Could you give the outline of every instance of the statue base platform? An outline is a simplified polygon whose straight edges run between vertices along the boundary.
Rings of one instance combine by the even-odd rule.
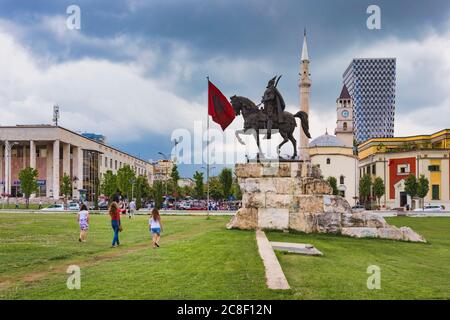
[[[384,218],[375,213],[367,212],[352,213],[351,207],[344,198],[332,195],[332,188],[321,176],[320,170],[309,162],[297,161],[285,162],[259,163],[236,164],[235,170],[242,193],[242,206],[228,224],[226,228],[232,228],[248,230],[264,229],[273,230],[293,230],[308,233],[323,233],[340,234],[353,237],[366,237],[390,239],[417,242],[427,242],[424,238],[407,227],[398,228],[387,224]]]

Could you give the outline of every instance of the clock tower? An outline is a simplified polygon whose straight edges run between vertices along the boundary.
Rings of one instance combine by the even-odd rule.
[[[344,85],[342,89],[341,93],[337,101],[337,120],[335,132],[336,137],[340,140],[345,143],[345,146],[349,147],[353,147],[353,142],[354,138],[353,131],[353,106],[352,99],[348,91],[346,86]]]

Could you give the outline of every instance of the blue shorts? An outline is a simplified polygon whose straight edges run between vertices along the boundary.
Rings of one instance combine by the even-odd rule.
[[[157,234],[159,235],[161,231],[161,229],[159,228],[151,228],[150,230],[152,234]]]

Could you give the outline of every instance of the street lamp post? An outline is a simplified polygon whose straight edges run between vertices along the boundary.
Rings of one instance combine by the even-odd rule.
[[[165,187],[166,191],[165,192],[167,197],[168,190],[168,186],[167,182],[168,178],[168,169],[166,164],[165,169],[165,179],[164,177],[165,183]],[[163,153],[162,152],[158,152],[158,154],[162,156],[164,160],[168,161],[169,160],[167,156]]]
[[[202,166],[201,169],[206,170],[207,174],[207,208],[207,215],[209,218],[209,212],[210,194],[210,189],[209,176],[209,172],[210,170],[214,170],[216,167],[212,166],[214,167],[207,166],[207,167]]]

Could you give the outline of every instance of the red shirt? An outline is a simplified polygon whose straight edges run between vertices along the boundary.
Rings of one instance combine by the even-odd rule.
[[[122,211],[121,209],[117,209],[116,213],[112,214],[111,216],[111,220],[115,220],[120,221],[120,215]]]

